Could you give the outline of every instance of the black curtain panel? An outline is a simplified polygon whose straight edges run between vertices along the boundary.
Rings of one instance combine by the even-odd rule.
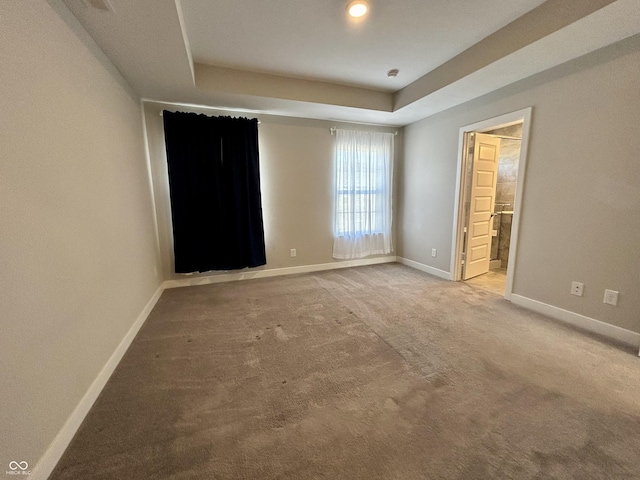
[[[266,265],[260,184],[257,119],[222,117],[211,117],[199,114],[163,111],[168,166],[174,241],[175,273],[203,272],[213,270],[227,270]]]

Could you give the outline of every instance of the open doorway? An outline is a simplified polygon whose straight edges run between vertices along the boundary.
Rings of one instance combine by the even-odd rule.
[[[518,226],[521,208],[531,108],[486,120],[460,129],[460,144],[456,201],[456,216],[454,226],[454,243],[452,250],[452,270],[456,281],[463,280],[492,292],[501,294],[510,299],[515,268]]]

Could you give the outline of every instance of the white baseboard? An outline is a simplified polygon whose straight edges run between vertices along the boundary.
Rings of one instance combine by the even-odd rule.
[[[165,281],[162,286],[166,289],[171,288],[219,283],[287,275],[306,273],[329,270],[386,263],[392,263],[396,262],[396,256],[386,256],[382,257],[377,257],[328,263],[311,265],[260,270],[251,270],[227,273],[220,273],[203,276],[189,277],[183,279],[171,280]]]
[[[424,272],[438,277],[447,280],[452,280],[453,278],[452,274],[443,270],[438,269],[421,263],[401,257],[397,257],[397,262]]]
[[[637,348],[640,344],[640,333],[638,333],[579,314],[516,294],[511,294],[511,302],[515,304],[580,328],[621,342]]]
[[[162,294],[163,289],[161,285],[153,295],[118,346],[95,379],[37,464],[31,471],[30,480],[45,480],[49,477],[76,433],[78,429],[120,361]]]

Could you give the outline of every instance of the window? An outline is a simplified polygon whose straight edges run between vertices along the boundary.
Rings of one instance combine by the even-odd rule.
[[[390,253],[392,249],[391,238],[392,199],[393,143],[394,135],[389,133],[350,131],[352,130],[336,130],[335,163],[335,180],[334,247],[333,256],[340,259],[359,258],[369,255]]]

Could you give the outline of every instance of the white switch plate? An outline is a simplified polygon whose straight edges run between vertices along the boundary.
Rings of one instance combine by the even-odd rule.
[[[619,292],[607,289],[606,288],[603,303],[608,304],[615,306],[617,305]]]
[[[297,255],[297,250],[295,248],[291,248],[293,249],[290,249],[290,256],[292,257],[296,257]]]
[[[574,281],[571,285],[571,294],[574,295],[582,297],[583,295],[584,284],[583,283]]]
[[[431,256],[434,257],[438,256],[437,255],[437,250],[436,248],[432,248],[431,252]]]

